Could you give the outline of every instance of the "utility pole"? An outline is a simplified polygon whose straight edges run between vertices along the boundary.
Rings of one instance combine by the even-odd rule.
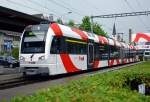
[[[129,43],[131,43],[132,35],[132,29],[130,27],[129,32]]]

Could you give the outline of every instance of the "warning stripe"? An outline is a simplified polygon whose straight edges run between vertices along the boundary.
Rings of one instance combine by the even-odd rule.
[[[120,64],[120,60],[118,59],[116,59],[117,65]]]
[[[75,66],[71,60],[70,56],[68,55],[70,54],[60,54],[60,57],[65,68],[67,72],[73,72],[80,71],[80,69]],[[52,23],[54,24],[50,24],[52,25],[50,26],[54,32],[56,36],[63,36],[63,33],[61,29],[57,23]]]
[[[60,54],[61,59],[65,67],[67,72],[73,72],[80,71],[73,63],[71,60],[71,59],[68,54]]]
[[[97,61],[94,61],[93,66],[93,68],[99,68],[100,61],[99,60],[95,60]]]
[[[80,30],[75,28],[71,28],[72,30],[73,31],[81,36],[82,40],[87,41],[88,41],[88,37],[84,32]]]
[[[54,24],[50,24],[52,25],[50,26],[54,32],[56,36],[63,36],[63,34],[58,24],[56,23],[52,23]]]
[[[109,67],[110,65],[111,67],[114,63],[114,59],[110,60],[108,60]]]
[[[126,64],[127,63],[127,59],[125,57],[123,60],[123,64]]]
[[[100,43],[104,44],[108,44],[108,42],[107,38],[106,38],[102,36],[98,36],[99,40]]]

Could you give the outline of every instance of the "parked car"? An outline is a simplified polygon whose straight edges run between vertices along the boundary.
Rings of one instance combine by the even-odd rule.
[[[4,67],[8,67],[12,68],[19,67],[19,61],[14,58],[15,57],[10,56],[6,57],[6,60],[4,62]]]

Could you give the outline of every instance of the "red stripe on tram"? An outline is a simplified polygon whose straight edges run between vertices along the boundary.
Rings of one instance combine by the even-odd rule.
[[[80,69],[79,69],[75,66],[71,60],[71,59],[69,55],[70,54],[60,54],[60,57],[64,66],[66,71],[69,72],[73,72],[80,71]],[[56,36],[63,36],[63,33],[61,29],[57,23],[53,23],[52,25],[51,23],[51,27],[54,32]]]

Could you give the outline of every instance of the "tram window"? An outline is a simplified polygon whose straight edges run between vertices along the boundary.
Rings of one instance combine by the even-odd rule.
[[[86,44],[79,44],[77,45],[78,49],[78,53],[81,54],[86,54]]]
[[[129,58],[131,58],[132,54],[132,52],[130,48],[129,54]]]
[[[66,53],[71,54],[86,54],[87,50],[87,43],[82,41],[79,41],[75,39],[76,40],[72,39],[74,40],[70,39],[66,38],[65,36],[64,38],[60,37],[62,38],[54,37],[52,41],[50,52],[52,54]]]
[[[134,49],[130,49],[130,58],[134,57],[136,55],[136,51]]]
[[[108,58],[108,45],[102,45],[102,43],[99,47],[100,55],[100,59],[103,60],[107,60]]]
[[[54,37],[52,41],[50,52],[52,54],[57,54],[61,52],[61,39],[56,37]]]
[[[76,52],[76,47],[74,43],[67,43],[67,53],[75,54],[77,51]]]
[[[65,41],[67,42],[65,42],[67,46],[67,53],[72,54],[86,54],[86,43],[84,42],[74,40],[66,39]]]
[[[21,52],[24,53],[44,53],[45,51],[45,42],[43,41],[44,42],[40,41],[35,41],[33,42],[26,42],[22,43]]]
[[[103,60],[107,60],[108,58],[108,45],[99,44],[95,44],[95,49],[94,47],[95,55],[95,59]]]
[[[94,49],[95,60],[100,59],[100,55],[99,44],[95,44]]]
[[[127,57],[130,58],[130,50],[128,48],[128,53]]]
[[[129,58],[129,50],[128,49],[124,49],[125,53],[125,58]]]
[[[120,48],[115,46],[110,46],[110,59],[115,59],[120,57]]]

